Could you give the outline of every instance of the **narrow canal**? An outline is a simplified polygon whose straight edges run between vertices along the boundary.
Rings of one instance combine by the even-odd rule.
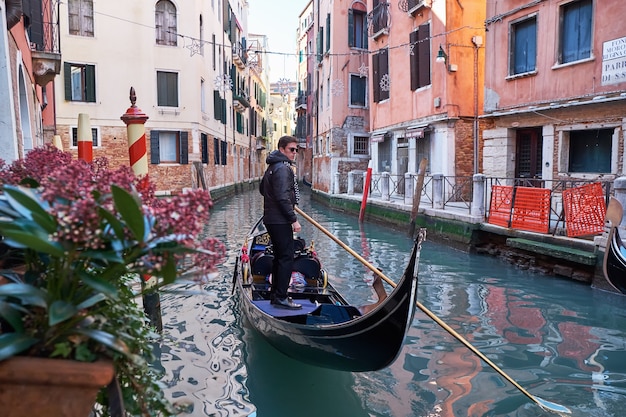
[[[215,205],[206,233],[221,239],[228,247],[228,257],[216,277],[202,292],[190,285],[162,297],[165,342],[161,348],[161,363],[165,373],[163,380],[173,401],[187,407],[189,416],[326,417],[392,417],[550,416],[445,331],[418,310],[401,354],[391,366],[379,372],[345,373],[304,365],[277,352],[254,332],[237,311],[237,299],[231,296],[232,273],[237,253],[250,226],[258,219],[263,208],[259,193],[254,189]],[[626,400],[626,298],[592,289],[587,286],[549,276],[540,276],[521,271],[496,259],[461,252],[427,241],[423,246],[420,263],[419,301],[462,335],[532,395],[569,407],[573,416],[623,417]],[[300,208],[396,281],[401,276],[412,242],[406,233],[370,223],[360,228],[356,219],[310,201],[310,196],[305,190]],[[301,220],[306,243],[312,240],[334,284],[350,302],[361,305],[375,300],[371,287],[372,273],[313,226]]]

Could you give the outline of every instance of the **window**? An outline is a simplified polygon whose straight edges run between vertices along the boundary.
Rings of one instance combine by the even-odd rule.
[[[367,103],[366,91],[367,85],[367,78],[359,76],[360,75],[350,74],[350,93],[349,102],[351,106],[366,107]]]
[[[208,162],[209,157],[208,152],[208,135],[205,133],[201,133],[201,144],[201,161],[203,164],[207,164]]]
[[[150,156],[152,164],[167,163],[171,163],[188,164],[188,132],[182,131],[160,131],[154,130],[150,132]]]
[[[64,65],[64,78],[65,100],[69,101],[96,102],[95,87],[95,66],[93,65],[69,63],[65,62]]]
[[[430,24],[419,25],[418,29],[410,33],[410,41],[413,53],[410,56],[411,86],[411,90],[415,90],[419,88],[424,87],[431,84],[431,69],[430,65],[431,59],[430,34]]]
[[[200,45],[200,49],[199,51],[200,55],[204,56],[204,31],[203,18],[201,14],[199,17],[199,35],[200,39],[199,41]]]
[[[155,12],[156,40],[157,45],[162,45],[177,46],[177,23],[176,8],[173,3],[168,0],[160,0],[156,3]]]
[[[568,3],[561,7],[560,22],[560,63],[567,63],[589,58],[591,54],[592,14],[592,0],[581,0]]]
[[[391,142],[390,137],[386,134],[383,142],[378,142],[378,172],[391,172],[391,159],[392,155],[391,148]]]
[[[389,78],[388,71],[389,73],[388,58],[388,49],[384,48],[372,56],[373,70],[373,82],[374,102],[379,102],[389,98]]]
[[[219,138],[214,138],[214,165],[227,165],[227,142],[223,140],[217,139]]]
[[[536,67],[537,39],[537,22],[535,16],[512,25],[511,32],[511,50],[510,75],[526,73],[535,71]]]
[[[588,130],[573,131],[569,132],[569,167],[568,172],[573,173],[611,173],[611,156],[612,140],[614,129],[592,129]]]
[[[98,129],[93,127],[91,128],[92,142],[92,146],[95,147],[101,146],[100,145],[98,134]],[[76,127],[72,127],[71,130],[72,143],[71,147],[77,147],[78,145],[78,128]]]
[[[352,145],[352,156],[369,156],[369,137],[365,136],[354,136]]]
[[[428,162],[427,161],[426,173],[430,173],[430,163],[431,159],[430,150],[430,142],[431,142],[429,133],[424,132],[424,138],[416,138],[416,157],[415,161],[416,165],[413,172],[419,172],[419,166],[423,158],[426,158]]]
[[[89,37],[93,37],[94,33],[93,26],[94,22],[93,17],[93,4],[92,0],[68,0],[68,20],[69,32],[71,35],[75,35]]]
[[[220,120],[222,124],[226,124],[226,99],[222,98],[218,90],[214,90],[214,117],[216,120]]]
[[[174,72],[157,71],[157,105],[167,107],[178,107],[178,74]]]
[[[213,70],[217,69],[216,68],[216,61],[217,63],[216,56],[216,35],[214,34],[212,34],[212,62]]]
[[[367,32],[367,15],[365,11],[353,9],[349,9],[348,14],[348,42],[350,47],[364,49],[368,49]]]

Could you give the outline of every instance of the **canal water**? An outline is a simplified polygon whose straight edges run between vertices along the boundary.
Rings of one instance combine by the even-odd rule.
[[[399,357],[391,366],[378,372],[348,373],[319,368],[297,362],[276,351],[255,332],[238,311],[237,299],[231,295],[233,270],[238,250],[248,231],[263,211],[261,198],[255,188],[215,205],[206,233],[224,241],[229,253],[217,276],[201,290],[191,285],[177,287],[175,292],[162,294],[162,303],[165,341],[161,346],[162,380],[172,401],[186,407],[188,416],[323,417],[421,417],[514,416],[527,417],[556,415],[543,410],[418,309]],[[574,416],[623,417],[626,404],[626,297],[591,289],[585,285],[551,276],[534,275],[492,258],[467,254],[427,240],[421,251],[418,300],[460,334],[534,396],[568,407]],[[375,224],[360,225],[355,217],[336,212],[312,201],[305,189],[300,207],[314,219],[397,282],[403,271],[412,243],[406,232]],[[300,236],[313,243],[334,284],[351,303],[359,305],[374,301],[372,272],[303,219]]]

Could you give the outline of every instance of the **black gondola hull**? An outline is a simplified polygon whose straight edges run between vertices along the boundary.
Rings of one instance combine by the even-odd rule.
[[[607,248],[605,249],[604,266],[604,272],[607,279],[615,289],[624,294],[626,294],[626,249],[620,237],[619,231],[616,227],[612,227],[607,243]]]
[[[416,242],[404,275],[388,297],[366,314],[361,314],[356,307],[348,305],[329,283],[325,288],[293,293],[294,301],[302,300],[308,303],[324,300],[328,294],[332,294],[333,304],[322,301],[315,313],[301,314],[296,313],[286,319],[272,316],[259,307],[260,290],[256,284],[245,283],[242,271],[246,270],[240,259],[236,268],[236,289],[240,298],[242,312],[254,329],[279,351],[297,360],[317,366],[344,371],[358,372],[379,370],[391,364],[400,353],[407,330],[413,319],[416,306],[416,297],[418,285],[417,262],[420,244]],[[325,312],[337,310],[348,316],[344,322],[326,324],[318,322]]]

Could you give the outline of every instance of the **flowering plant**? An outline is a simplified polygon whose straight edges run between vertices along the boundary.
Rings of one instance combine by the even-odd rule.
[[[204,281],[224,255],[224,246],[214,238],[199,239],[206,224],[212,203],[208,191],[198,190],[167,198],[157,198],[154,185],[147,176],[138,179],[128,167],[111,170],[106,159],[97,159],[93,163],[72,159],[71,155],[49,146],[30,151],[25,158],[8,164],[0,160],[0,183],[3,192],[0,196],[0,281],[0,318],[0,361],[16,355],[60,357],[90,362],[103,355],[116,359],[116,370],[127,373],[128,384],[136,387],[142,383],[133,380],[137,371],[127,365],[147,356],[135,338],[146,336],[145,330],[129,323],[126,314],[137,318],[133,293],[129,290],[132,277],[154,277],[160,287],[183,277]],[[145,318],[139,317],[140,322],[145,326]]]

